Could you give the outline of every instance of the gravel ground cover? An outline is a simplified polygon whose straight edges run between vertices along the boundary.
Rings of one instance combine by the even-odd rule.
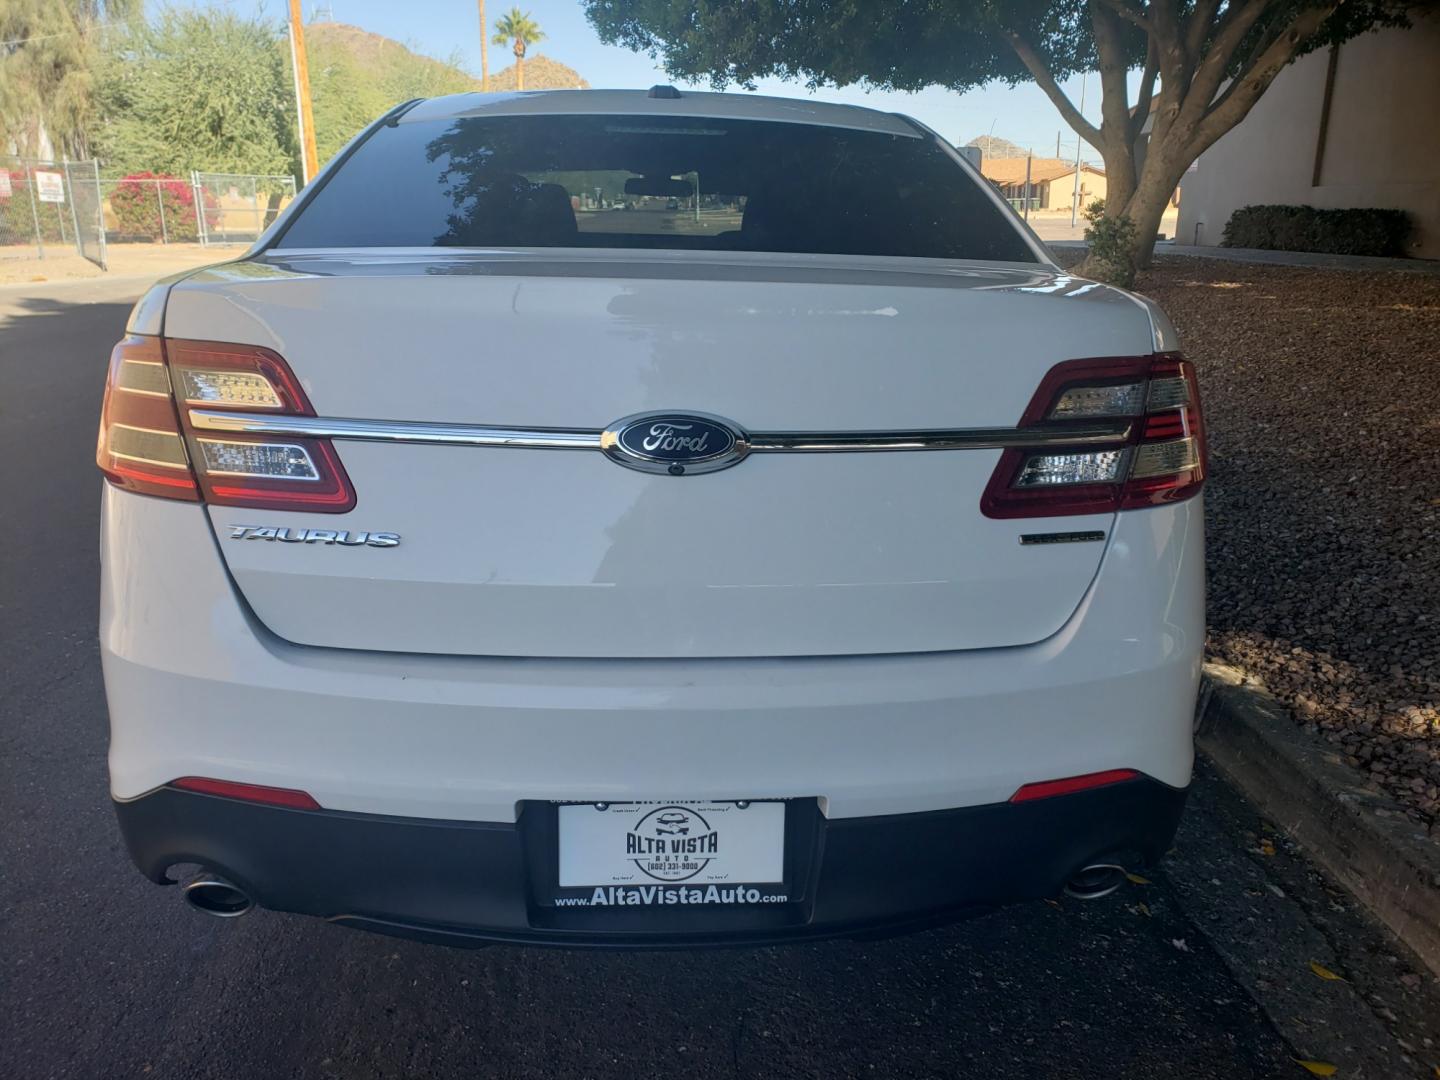
[[[1199,371],[1209,428],[1212,468],[1207,492],[1210,655],[1243,671],[1290,706],[1296,721],[1318,733],[1440,838],[1440,277],[1266,266],[1162,256],[1136,286],[1168,311]]]

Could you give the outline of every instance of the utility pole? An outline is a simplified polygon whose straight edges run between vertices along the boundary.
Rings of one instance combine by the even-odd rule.
[[[318,171],[318,161],[314,134],[308,74],[308,64],[304,40],[303,19],[300,0],[289,0],[289,30],[291,47],[292,69],[296,95],[297,125],[302,151],[302,180],[307,184]]]
[[[1077,149],[1075,159],[1075,168],[1074,191],[1072,197],[1072,218],[1071,225],[1072,229],[1076,227],[1078,215],[1078,209],[1080,197],[1080,157],[1083,140],[1077,131]],[[1080,110],[1082,117],[1084,113],[1086,85],[1089,73],[1082,73],[1082,93]]]
[[[485,7],[485,0],[477,0],[480,29],[480,56],[482,72],[482,92],[489,92],[488,59],[487,47],[488,43],[488,30]]]
[[[1033,150],[1027,151],[1026,165],[1025,186],[1023,209],[1023,218],[1028,222],[1031,198],[1031,184],[1032,172]]]

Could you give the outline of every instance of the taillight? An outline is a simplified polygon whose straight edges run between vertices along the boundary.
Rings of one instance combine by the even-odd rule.
[[[1174,353],[1154,356],[1068,361],[1049,371],[1020,420],[1020,429],[1037,428],[1036,446],[1005,449],[983,496],[981,510],[991,518],[1042,517],[1107,513],[1186,499],[1203,486],[1207,452],[1194,367]],[[1116,438],[1075,448],[1046,442],[1105,420],[1118,424]]]
[[[261,347],[130,335],[117,345],[112,356],[97,447],[97,463],[109,479],[121,487],[147,494],[234,506],[339,513],[353,509],[356,495],[329,440],[199,432],[190,424],[190,409],[314,416],[314,409],[282,357]]]
[[[97,464],[111,482],[129,491],[196,502],[200,497],[174,406],[159,339],[130,335],[118,343],[112,352],[105,390],[97,446]]]

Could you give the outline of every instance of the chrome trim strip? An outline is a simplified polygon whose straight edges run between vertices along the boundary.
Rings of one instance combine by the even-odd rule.
[[[191,408],[189,422],[197,430],[231,433],[406,443],[550,449],[604,449],[601,430],[529,428],[509,428],[402,421],[382,421],[269,415]],[[1133,421],[1127,419],[1082,425],[1038,425],[1027,428],[932,429],[904,431],[811,432],[751,433],[745,436],[750,453],[798,452],[803,453],[988,449],[1016,447],[1078,447],[1125,442],[1129,438]]]
[[[1125,442],[1130,435],[1131,421],[1123,421],[1085,425],[1038,425],[1026,428],[975,428],[969,429],[894,431],[754,433],[749,438],[751,452],[863,452],[905,450],[1001,449],[1015,447],[1089,446]]]
[[[379,421],[266,415],[190,408],[188,416],[193,427],[200,430],[232,433],[407,443],[552,449],[601,449],[601,432],[536,428],[524,429],[402,421]]]

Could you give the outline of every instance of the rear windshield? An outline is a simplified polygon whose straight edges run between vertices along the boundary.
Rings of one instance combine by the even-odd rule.
[[[375,247],[578,247],[757,251],[1035,262],[1035,257],[1004,213],[957,163],[929,138],[766,121],[616,116],[471,117],[381,126],[344,162],[286,229],[277,245],[286,248]]]

